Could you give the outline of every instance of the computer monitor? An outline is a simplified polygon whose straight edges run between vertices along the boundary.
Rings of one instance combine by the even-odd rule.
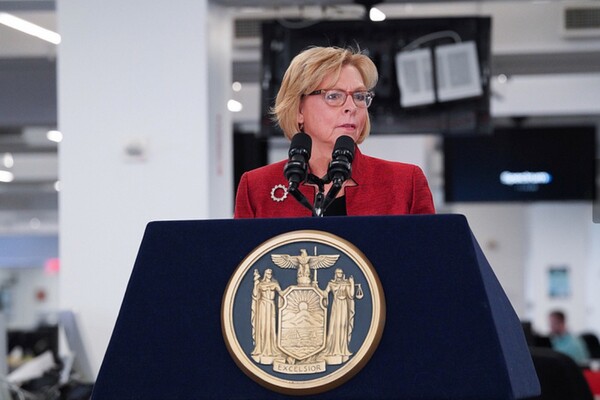
[[[87,351],[82,338],[75,314],[69,310],[59,311],[59,325],[63,330],[70,352],[66,359],[63,373],[76,378],[82,382],[93,382],[96,378],[92,370]],[[63,379],[67,379],[67,375]]]
[[[17,347],[20,347],[23,351],[24,356],[36,357],[48,351],[52,352],[55,361],[58,361],[58,327],[55,325],[43,325],[33,329],[9,329],[7,337],[8,339],[8,352],[7,354]]]

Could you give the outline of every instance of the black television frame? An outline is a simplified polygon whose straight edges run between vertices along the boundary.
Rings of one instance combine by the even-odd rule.
[[[281,136],[281,132],[273,123],[269,112],[273,105],[284,73],[293,57],[311,45],[321,46],[358,47],[371,57],[378,68],[380,79],[375,89],[375,100],[369,110],[372,124],[371,134],[422,133],[460,134],[479,132],[490,132],[492,128],[490,113],[491,17],[467,16],[461,17],[391,19],[379,22],[357,20],[316,21],[306,27],[295,29],[287,27],[276,21],[265,21],[262,26],[261,116],[261,136]],[[442,31],[451,31],[457,34],[462,41],[474,41],[476,45],[482,90],[482,95],[474,97],[411,107],[401,107],[394,56],[408,45],[428,34]],[[442,37],[423,43],[422,48],[455,43],[450,37]]]
[[[564,126],[508,127],[497,127],[491,135],[479,135],[447,136],[443,138],[444,170],[444,198],[446,203],[469,202],[524,202],[547,201],[592,201],[596,199],[596,148],[597,134],[595,125],[570,125]],[[507,172],[502,179],[502,172]]]

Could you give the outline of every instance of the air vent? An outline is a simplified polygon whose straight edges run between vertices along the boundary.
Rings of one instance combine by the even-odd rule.
[[[563,9],[562,28],[562,32],[565,37],[579,37],[600,36],[600,6],[592,6],[588,5],[582,6],[568,5]]]
[[[235,22],[235,39],[257,39],[261,37],[261,26],[262,20],[246,19],[236,19]]]
[[[257,50],[260,46],[262,35],[262,20],[258,19],[234,19],[234,32],[233,45],[234,49],[243,50]]]

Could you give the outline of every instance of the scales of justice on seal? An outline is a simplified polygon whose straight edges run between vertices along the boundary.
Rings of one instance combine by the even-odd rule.
[[[332,389],[346,382],[366,364],[378,345],[383,330],[385,318],[385,302],[382,287],[374,268],[360,250],[340,237],[324,232],[307,230],[291,232],[270,239],[259,246],[245,258],[232,275],[223,297],[222,316],[223,333],[228,350],[239,367],[256,382],[272,390],[287,394],[313,394]]]

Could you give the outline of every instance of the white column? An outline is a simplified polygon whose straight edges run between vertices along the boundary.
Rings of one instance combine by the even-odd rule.
[[[151,220],[196,219],[231,215],[231,158],[231,128],[219,88],[226,87],[229,77],[229,50],[219,52],[215,58],[221,67],[218,76],[209,76],[211,28],[217,25],[209,22],[214,13],[220,20],[222,33],[230,24],[224,12],[202,0],[141,1],[92,0],[82,1],[59,0],[56,5],[61,37],[58,60],[59,127],[65,136],[58,153],[61,184],[60,205],[60,306],[77,312],[94,371],[98,371],[115,322],[146,224]],[[220,203],[211,199],[211,184],[218,184]],[[219,38],[221,49],[230,49],[230,34]],[[217,164],[219,176],[213,176]]]
[[[528,241],[526,229],[526,207],[518,203],[459,203],[452,206],[452,212],[465,215],[474,234],[486,257],[518,316],[523,319],[526,309],[525,298],[525,269],[524,260],[528,245]]]
[[[231,13],[227,8],[209,5],[209,17],[207,21],[209,35],[208,46],[209,57],[207,61],[209,78],[207,95],[209,115],[209,149],[210,159],[208,163],[210,188],[209,199],[210,218],[231,218],[233,214],[234,191],[233,184],[233,138],[232,117],[226,106],[232,92],[231,86],[232,80],[232,61],[233,25]],[[256,97],[253,101],[258,102],[260,98]]]
[[[587,264],[584,289],[586,294],[586,318],[585,325],[581,328],[586,331],[591,331],[600,335],[600,243],[600,223],[594,223],[590,214],[590,221],[587,225],[588,227],[587,232],[588,236],[587,247]],[[597,203],[596,207],[600,207]]]

